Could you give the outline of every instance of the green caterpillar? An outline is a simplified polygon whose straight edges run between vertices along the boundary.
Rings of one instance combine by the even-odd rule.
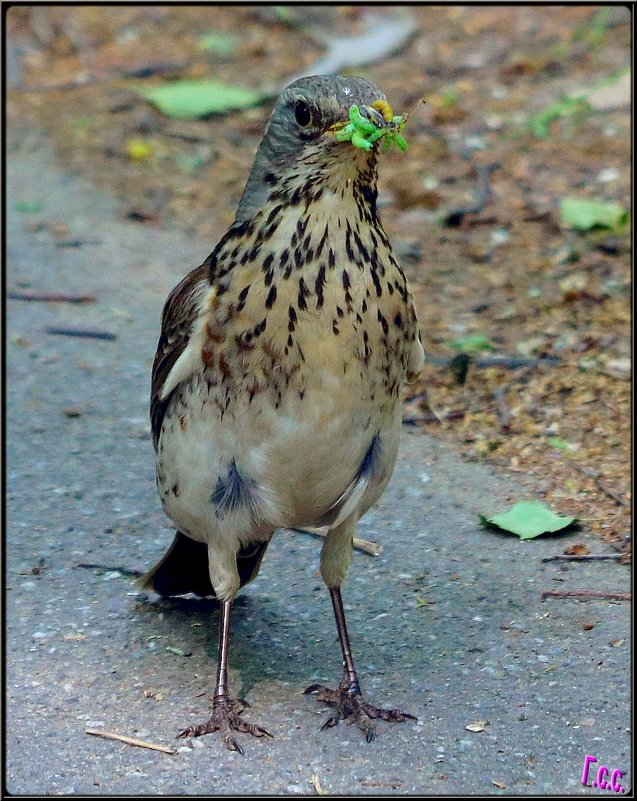
[[[376,101],[372,106],[381,113],[384,119],[384,124],[378,125],[368,118],[362,115],[358,106],[352,105],[349,110],[349,122],[336,132],[337,141],[350,141],[356,147],[369,151],[375,142],[384,138],[386,151],[394,143],[403,153],[407,148],[407,142],[400,132],[406,121],[406,116],[394,115],[389,104],[384,101]]]

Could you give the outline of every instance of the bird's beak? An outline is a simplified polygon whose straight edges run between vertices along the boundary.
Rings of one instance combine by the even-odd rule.
[[[384,127],[387,125],[392,123],[394,117],[394,113],[389,103],[385,100],[377,100],[368,107],[366,106],[370,119],[377,119],[377,127]]]

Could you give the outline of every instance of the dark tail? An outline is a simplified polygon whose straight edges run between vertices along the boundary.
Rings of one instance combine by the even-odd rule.
[[[193,593],[202,597],[215,596],[209,575],[207,544],[193,540],[178,531],[170,547],[157,564],[137,580],[136,584],[140,589],[151,590],[162,596],[172,596]],[[237,565],[241,588],[255,578],[258,573],[261,561],[268,545],[268,541],[242,547],[237,554]]]

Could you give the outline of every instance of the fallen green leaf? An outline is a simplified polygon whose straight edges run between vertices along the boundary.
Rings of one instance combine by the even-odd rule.
[[[43,204],[39,201],[26,201],[24,202],[18,202],[14,204],[14,209],[19,212],[38,212],[43,210]]]
[[[610,8],[602,8],[595,16],[593,20],[574,30],[573,41],[577,42],[583,40],[587,42],[594,48],[599,48],[604,44],[609,26],[610,20]]]
[[[597,227],[615,229],[625,224],[628,219],[628,212],[618,203],[608,203],[603,201],[570,197],[563,199],[560,205],[560,216],[563,223],[578,230],[589,230]]]
[[[274,5],[273,10],[278,21],[287,24],[291,24],[295,19],[295,11],[287,6],[283,5]]]
[[[177,80],[147,89],[139,88],[133,90],[158,108],[163,114],[174,119],[189,120],[198,119],[216,113],[247,108],[257,104],[262,98],[261,93],[248,88],[223,84],[210,80]]]
[[[556,102],[532,117],[529,121],[529,125],[532,132],[537,138],[546,139],[550,133],[550,125],[554,120],[579,114],[590,111],[590,107],[585,98],[579,96],[564,99]]]
[[[189,175],[194,173],[204,165],[208,160],[207,156],[199,155],[186,155],[178,154],[176,158],[176,165],[180,172],[185,175]]]
[[[235,52],[236,46],[235,38],[229,34],[215,31],[211,31],[199,38],[197,45],[199,50],[203,50],[220,57],[229,57]]]
[[[483,334],[469,334],[469,335],[462,337],[448,343],[449,347],[465,353],[473,353],[488,350],[493,350],[494,348],[493,344]]]
[[[452,87],[441,91],[439,96],[441,104],[441,108],[448,108],[452,107],[458,103],[458,91],[456,87]]]
[[[534,538],[544,533],[551,533],[562,530],[576,521],[576,517],[568,517],[557,515],[544,505],[536,501],[522,501],[515,504],[507,512],[488,517],[480,514],[481,524],[486,527],[495,527],[515,534],[522,539],[529,539]]]
[[[577,451],[577,445],[557,437],[547,437],[547,443],[553,447],[563,450],[568,451]]]

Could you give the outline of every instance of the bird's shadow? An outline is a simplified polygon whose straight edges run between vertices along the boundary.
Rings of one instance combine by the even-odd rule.
[[[246,694],[260,682],[278,679],[305,687],[313,678],[333,672],[334,682],[340,677],[339,646],[330,627],[328,636],[333,652],[333,668],[325,664],[325,649],[316,643],[326,638],[326,625],[332,626],[331,613],[328,600],[314,621],[299,620],[293,611],[284,609],[278,601],[257,592],[238,596],[233,604],[231,624],[230,668],[238,671],[241,677],[242,693]],[[207,664],[212,679],[217,660],[220,616],[220,604],[216,599],[185,596],[166,598],[142,595],[137,598],[136,611],[161,613],[168,625],[162,626],[162,634],[173,647],[190,654],[197,665]]]

